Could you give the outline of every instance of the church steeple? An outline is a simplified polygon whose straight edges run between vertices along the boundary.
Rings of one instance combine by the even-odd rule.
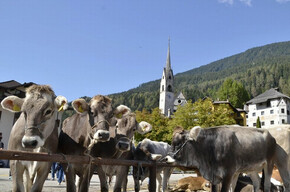
[[[169,116],[173,113],[174,93],[173,85],[174,79],[173,72],[171,68],[170,48],[170,39],[169,37],[168,44],[167,57],[166,62],[166,66],[164,67],[162,76],[160,84],[160,93],[159,108],[161,111],[161,113],[167,116]]]
[[[169,36],[168,43],[168,49],[167,54],[166,67],[166,71],[171,69],[171,65],[170,50],[170,38]]]

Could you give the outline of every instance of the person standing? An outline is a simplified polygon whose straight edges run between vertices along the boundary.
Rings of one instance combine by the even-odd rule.
[[[58,163],[54,162],[53,161],[51,168],[51,174],[52,180],[55,180],[56,170],[57,172],[56,168],[56,164]]]
[[[60,183],[65,181],[64,178],[64,171],[62,166],[58,161],[56,168],[57,166],[57,176],[59,185],[62,184]]]

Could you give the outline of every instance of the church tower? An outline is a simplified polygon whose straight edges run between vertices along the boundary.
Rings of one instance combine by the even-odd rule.
[[[173,85],[174,79],[173,72],[171,68],[170,49],[170,40],[169,38],[168,47],[167,58],[166,62],[166,66],[163,70],[163,72],[160,85],[160,92],[159,109],[160,109],[162,114],[169,117],[173,113],[174,101],[175,100],[174,96],[174,92]]]

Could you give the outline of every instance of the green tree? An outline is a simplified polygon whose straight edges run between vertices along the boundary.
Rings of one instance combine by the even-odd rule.
[[[261,128],[261,124],[259,116],[258,117],[256,123],[256,128]]]
[[[155,141],[161,141],[170,142],[171,140],[171,132],[169,131],[167,126],[168,122],[168,118],[161,114],[159,108],[154,108],[150,114],[147,110],[143,109],[142,112],[138,111],[136,111],[136,119],[138,122],[142,121],[146,121],[152,125],[152,131],[144,135],[137,134],[135,135],[135,139],[137,142],[143,140],[144,138],[148,138]]]
[[[235,124],[235,121],[233,117],[233,112],[231,108],[227,105],[223,104],[222,105],[214,106],[211,99],[209,98],[208,98],[204,100],[200,99],[194,103],[193,104],[190,100],[185,106],[181,107],[178,107],[177,111],[174,113],[174,117],[168,122],[169,131],[172,132],[173,129],[178,126],[181,126],[186,129],[189,129],[195,126],[208,127],[230,124]]]
[[[229,78],[227,79],[226,79],[219,89],[217,94],[220,100],[229,100],[234,107],[242,108],[246,101],[247,101],[251,98],[250,97],[248,93],[242,83],[232,80],[234,79]]]

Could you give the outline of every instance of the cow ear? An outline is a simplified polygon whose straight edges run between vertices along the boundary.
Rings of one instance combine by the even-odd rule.
[[[143,121],[142,121],[139,123],[138,124],[137,132],[141,134],[145,134],[151,131],[152,129],[152,125],[147,122]]]
[[[1,105],[4,109],[9,110],[9,111],[14,113],[22,111],[21,110],[21,108],[23,104],[24,101],[25,100],[16,96],[9,96],[7,97],[6,98],[2,100]]]
[[[68,103],[67,99],[63,96],[57,96],[54,102],[55,102],[55,104],[59,112],[62,111],[66,110],[68,107]]]
[[[87,103],[84,99],[80,98],[82,99],[77,99],[72,102],[72,106],[76,112],[80,114],[86,111],[88,111],[89,107]]]
[[[192,128],[189,133],[189,139],[197,141],[196,140],[202,128],[200,126],[196,126]]]
[[[128,107],[124,105],[119,105],[114,111],[115,117],[120,119],[121,118],[126,115],[130,114],[131,113],[131,109]]]

